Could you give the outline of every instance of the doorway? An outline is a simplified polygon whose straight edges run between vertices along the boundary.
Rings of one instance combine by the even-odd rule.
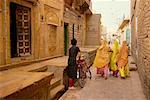
[[[64,23],[64,55],[67,55],[68,53],[68,47],[69,43],[68,32],[68,23]]]
[[[31,9],[27,7],[14,3],[11,2],[10,5],[10,34],[11,50],[11,58],[18,57],[29,56],[31,53]]]

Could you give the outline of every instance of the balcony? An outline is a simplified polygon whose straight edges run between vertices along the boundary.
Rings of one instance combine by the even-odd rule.
[[[128,19],[124,19],[119,27],[118,31],[119,30],[122,30],[128,23],[129,25],[130,20]]]
[[[89,14],[90,12],[91,14],[92,8],[92,4],[91,0],[63,0],[65,1],[65,5],[68,7],[70,7],[79,12],[82,14],[86,12]]]
[[[81,13],[83,13],[87,11],[88,9],[89,11],[88,12],[92,10],[92,4],[91,0],[83,0],[83,2],[80,6]]]
[[[63,0],[65,1],[65,5],[66,3],[67,5],[72,6],[72,4],[74,0]]]
[[[32,3],[34,4],[32,5],[36,5],[38,1],[39,0],[25,0]]]

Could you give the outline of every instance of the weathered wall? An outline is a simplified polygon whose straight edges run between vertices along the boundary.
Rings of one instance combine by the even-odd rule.
[[[0,59],[0,65],[1,65],[5,62],[2,60],[3,56],[3,42],[2,29],[2,1],[0,1],[0,57],[1,61]]]
[[[132,6],[131,11],[132,11],[132,15],[133,17],[131,18],[132,24],[131,22],[132,30],[132,54],[133,56],[136,60],[140,77],[142,82],[142,86],[144,87],[144,92],[149,100],[150,98],[150,66],[150,1],[148,0],[136,0],[136,6]],[[132,0],[131,4],[133,5],[135,4],[135,0]],[[135,54],[136,49],[137,51]]]
[[[100,41],[101,37],[100,39],[101,36],[100,35],[101,31],[100,33],[101,28],[100,30],[101,26],[101,15],[99,14],[94,14],[92,15],[87,15],[87,22],[86,37],[86,45],[91,46],[89,45],[95,46],[100,45]]]
[[[64,47],[63,46],[63,36],[64,38],[63,29],[63,23],[62,25],[63,17],[63,11],[64,11],[63,7],[64,5],[63,0],[38,0],[38,2],[34,4],[34,3],[29,2],[29,0],[6,0],[6,17],[5,14],[5,10],[1,11],[0,12],[0,22],[0,32],[0,65],[10,64],[27,61],[28,62],[39,59],[47,58],[52,57],[60,56],[64,54],[63,51]],[[11,50],[10,41],[10,12],[9,14],[10,8],[9,10],[10,2],[12,2],[31,8],[31,50],[31,55],[26,57],[21,57],[11,58],[10,54]],[[4,2],[1,0],[0,3],[0,10],[1,8],[1,4],[3,3],[3,10],[4,8]],[[6,19],[5,21],[4,19],[5,17]]]
[[[123,41],[127,41],[127,43],[129,43],[131,42],[126,40],[128,39],[126,39],[127,35],[126,31],[129,29],[130,29],[129,22],[128,24],[124,26],[124,28],[120,30],[121,35],[120,40],[121,45]],[[130,47],[130,44],[129,45]]]
[[[136,26],[136,18],[139,7],[138,8],[139,4],[139,0],[138,1],[138,3],[136,0],[132,0],[131,5],[131,29],[132,27],[131,34],[131,41],[132,39],[131,46],[131,50],[132,48],[131,52],[134,57],[134,60],[137,61],[137,34],[136,29],[137,31]]]
[[[68,27],[69,41],[69,46],[71,44],[71,40],[73,37],[73,23],[74,25],[74,36],[77,40],[78,43],[76,44],[79,46],[83,45],[82,44],[81,39],[82,41],[81,37],[82,39],[83,26],[82,22],[83,24],[83,15],[80,14],[76,11],[70,8],[65,7],[64,18],[64,22],[67,23],[68,23]]]

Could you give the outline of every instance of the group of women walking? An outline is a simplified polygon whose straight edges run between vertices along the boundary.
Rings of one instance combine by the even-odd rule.
[[[129,77],[129,73],[128,58],[128,47],[126,41],[122,41],[124,42],[122,44],[120,48],[119,45],[119,44],[117,40],[114,41],[112,48],[111,48],[107,42],[108,41],[103,40],[102,43],[102,45],[98,48],[95,59],[93,65],[93,66],[97,68],[97,74],[99,74],[105,78],[106,80],[108,77],[110,72],[112,71],[112,75],[115,77],[118,77],[119,76],[124,79],[128,77]]]
[[[103,75],[105,79],[107,79],[110,71],[114,72],[113,73],[112,75],[116,77],[118,77],[118,72],[120,73],[120,77],[124,79],[129,76],[128,56],[128,47],[126,43],[126,41],[123,41],[122,45],[123,46],[119,47],[119,44],[117,40],[114,41],[112,48],[110,48],[107,42],[108,41],[103,40],[102,43],[102,45],[98,48],[95,59],[93,65],[93,66],[97,68],[97,74]],[[74,84],[76,79],[77,79],[77,55],[81,56],[80,53],[80,49],[76,46],[77,42],[77,40],[76,39],[72,39],[71,42],[72,46],[70,47],[69,52],[68,65],[66,69],[67,70],[67,74],[69,78],[69,87],[70,89],[74,88]]]

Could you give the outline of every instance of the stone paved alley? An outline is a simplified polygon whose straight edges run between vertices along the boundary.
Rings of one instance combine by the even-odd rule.
[[[146,100],[145,95],[144,96],[140,81],[139,76],[137,71],[132,71],[131,73],[131,77],[125,80],[123,80],[119,78],[110,77],[106,80],[105,80],[101,77],[97,77],[95,76],[97,75],[93,74],[93,78],[91,79],[92,80],[88,79],[86,84],[84,88],[82,89],[69,90],[58,100]],[[94,73],[95,70],[93,68],[93,73]]]
[[[59,100],[57,99],[64,100],[150,100],[150,0],[0,0],[0,100]],[[84,88],[80,89],[78,88],[74,90],[68,90],[68,79],[66,66],[68,66],[68,56],[70,56],[70,47],[75,44],[70,43],[74,37],[77,41],[77,45],[81,51],[81,55],[85,58],[87,65],[92,65],[95,58],[96,53],[98,49],[103,43],[101,40],[106,40],[112,50],[116,57],[113,60],[113,55],[111,55],[111,59],[115,62],[119,53],[124,50],[129,51],[129,64],[131,72],[130,78],[124,80],[119,78],[115,78],[111,76],[106,80],[101,77],[96,77],[96,70],[91,67],[92,75],[93,75],[92,80],[88,79]],[[124,49],[120,49],[123,41],[127,41],[128,48]],[[118,42],[120,47],[115,47],[119,50],[113,50],[116,39]],[[105,51],[109,51],[106,49],[99,55],[103,55]],[[122,52],[123,56],[126,53]],[[99,58],[98,61],[102,61]],[[74,63],[75,65],[75,58]]]

